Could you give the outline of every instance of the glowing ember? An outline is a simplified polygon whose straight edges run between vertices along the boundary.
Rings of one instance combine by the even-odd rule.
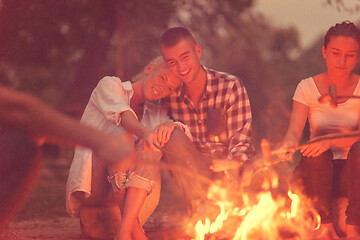
[[[288,191],[288,195],[292,201],[291,206],[291,212],[288,212],[287,214],[287,218],[290,219],[294,218],[296,217],[299,210],[300,199],[299,199],[298,195],[291,193],[291,191]]]

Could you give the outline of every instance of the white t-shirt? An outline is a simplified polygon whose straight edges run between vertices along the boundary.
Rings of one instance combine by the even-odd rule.
[[[303,104],[309,107],[309,113],[308,117],[310,128],[311,138],[331,133],[335,133],[348,132],[358,130],[359,117],[360,111],[360,99],[351,98],[343,103],[339,103],[337,107],[333,108],[329,103],[321,103],[317,100],[321,95],[316,86],[314,79],[311,77],[301,81],[297,87],[293,99],[294,100]],[[330,148],[334,159],[346,159],[350,147],[344,148],[333,146]],[[360,81],[359,81],[354,91],[353,95],[360,95]]]

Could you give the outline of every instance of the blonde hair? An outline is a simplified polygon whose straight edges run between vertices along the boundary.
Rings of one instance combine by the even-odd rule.
[[[131,82],[135,82],[145,77],[146,75],[146,69],[148,65],[152,65],[152,69],[157,69],[159,67],[165,67],[165,64],[162,56],[157,56],[148,63],[141,72],[135,75],[131,80]]]

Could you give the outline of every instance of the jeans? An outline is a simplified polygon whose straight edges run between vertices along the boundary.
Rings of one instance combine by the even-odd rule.
[[[314,200],[315,206],[321,217],[323,223],[331,223],[332,221],[331,199],[337,197],[349,197],[346,213],[346,223],[350,225],[360,225],[360,144],[360,140],[352,145],[349,152],[346,160],[333,160],[333,156],[330,150],[327,151],[317,157],[302,157],[302,158],[295,170],[295,177],[298,182],[303,185],[305,194]]]
[[[185,200],[188,209],[194,210],[194,204],[206,199],[208,185],[197,178],[200,174],[208,179],[214,179],[217,175],[209,169],[212,162],[212,160],[204,154],[198,151],[190,140],[185,134],[185,133],[178,129],[175,128],[170,139],[164,146],[165,151],[164,152],[163,161],[171,166],[169,171],[175,183],[179,188]],[[172,166],[176,166],[173,169]]]

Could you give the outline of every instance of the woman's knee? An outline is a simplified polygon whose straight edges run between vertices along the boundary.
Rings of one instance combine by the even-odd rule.
[[[295,179],[303,184],[307,181],[314,181],[309,179],[313,179],[317,177],[329,178],[332,174],[332,167],[333,169],[332,162],[333,156],[331,151],[329,150],[321,154],[320,156],[316,157],[302,157],[299,163],[295,169],[294,172]]]
[[[358,142],[353,143],[350,149],[348,154],[348,158],[358,159],[356,160],[360,161],[360,141],[356,141]]]
[[[328,166],[330,167],[332,162],[333,156],[332,152],[329,150],[322,153],[322,154],[316,157],[307,157],[303,156],[301,159],[297,168],[301,169],[306,168],[306,171],[308,171],[308,168],[312,168],[315,169],[320,168],[324,168],[324,166]]]

